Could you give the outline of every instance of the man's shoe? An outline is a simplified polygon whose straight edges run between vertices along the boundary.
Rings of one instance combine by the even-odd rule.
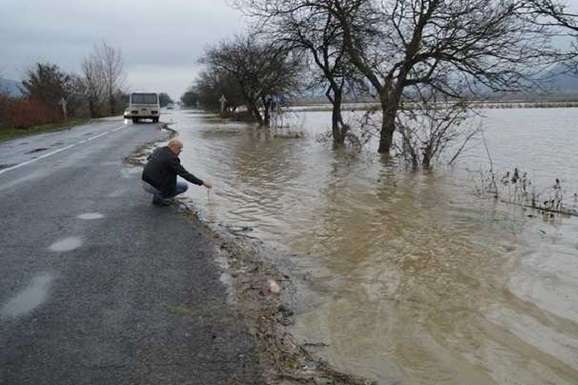
[[[153,205],[162,207],[165,206],[169,206],[171,203],[171,201],[167,199],[162,199],[155,196],[154,195],[152,202]]]

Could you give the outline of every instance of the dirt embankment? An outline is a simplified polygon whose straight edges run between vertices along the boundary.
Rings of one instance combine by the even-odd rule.
[[[174,201],[178,211],[189,218],[213,244],[220,264],[229,286],[231,303],[243,318],[255,340],[267,384],[308,384],[361,385],[374,384],[371,381],[346,374],[338,371],[300,345],[289,331],[289,327],[293,324],[293,312],[290,304],[282,293],[294,290],[291,277],[283,274],[254,247],[248,242],[244,242],[230,233],[217,231],[202,222],[198,217],[191,201],[186,198],[179,198]],[[135,167],[143,165],[147,156],[156,146],[157,142],[144,145],[124,160]],[[175,137],[176,131],[165,128],[171,131],[170,137]],[[239,384],[233,381],[230,385]]]

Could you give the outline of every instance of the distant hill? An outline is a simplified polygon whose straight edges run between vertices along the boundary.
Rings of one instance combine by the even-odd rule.
[[[20,86],[20,82],[0,77],[0,93],[6,94],[13,97],[18,97],[22,95],[22,93],[19,87]]]
[[[544,73],[538,78],[535,79],[537,87],[533,88],[529,91],[515,92],[492,92],[486,87],[478,83],[477,89],[478,93],[473,99],[477,98],[502,101],[519,100],[535,101],[546,100],[578,100],[578,72],[573,72],[566,66],[559,64]],[[317,104],[328,103],[323,86],[308,89],[293,98],[293,102],[297,104]],[[378,102],[377,98],[366,95],[346,95],[344,102]]]
[[[540,82],[543,87],[555,93],[578,95],[578,73],[568,70],[564,65],[557,65],[548,72]]]

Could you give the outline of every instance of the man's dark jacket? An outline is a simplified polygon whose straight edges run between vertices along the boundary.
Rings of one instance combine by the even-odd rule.
[[[203,181],[187,171],[180,163],[180,159],[170,148],[165,146],[157,149],[148,157],[148,161],[143,171],[142,180],[146,182],[161,192],[165,196],[173,196],[176,192],[176,187],[177,175],[196,185],[202,185]]]

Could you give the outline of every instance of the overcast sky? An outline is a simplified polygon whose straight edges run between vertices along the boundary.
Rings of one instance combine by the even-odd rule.
[[[227,5],[230,0],[163,0],[159,1],[141,0],[0,0],[0,76],[20,81],[27,68],[38,62],[52,62],[67,71],[79,72],[82,60],[92,52],[95,44],[105,41],[110,45],[122,49],[127,77],[127,85],[130,90],[149,90],[159,92],[167,92],[176,100],[192,82],[200,68],[197,61],[206,46],[232,36],[245,30],[245,21],[239,12]],[[578,10],[578,0],[566,0],[573,11]]]
[[[137,0],[0,0],[0,76],[20,81],[27,68],[37,62],[52,62],[67,71],[79,72],[81,61],[93,51],[94,44],[105,41],[112,46],[121,49],[124,59],[128,87],[132,90],[149,90],[168,93],[176,100],[192,82],[199,67],[196,63],[206,46],[244,31],[244,20],[239,12],[227,5],[229,0],[163,0],[159,1]]]

